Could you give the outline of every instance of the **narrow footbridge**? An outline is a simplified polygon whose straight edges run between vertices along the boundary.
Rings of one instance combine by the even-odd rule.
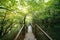
[[[27,26],[23,25],[18,33],[14,39],[15,40],[53,40],[41,27],[36,24],[35,25],[31,25]]]

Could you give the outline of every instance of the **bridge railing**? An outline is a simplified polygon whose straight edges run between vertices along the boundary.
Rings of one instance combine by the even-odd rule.
[[[24,25],[23,25],[17,35],[14,40],[24,40],[25,35],[27,31],[27,27]]]
[[[33,30],[33,32],[37,40],[53,40],[42,28],[36,24],[32,26]]]

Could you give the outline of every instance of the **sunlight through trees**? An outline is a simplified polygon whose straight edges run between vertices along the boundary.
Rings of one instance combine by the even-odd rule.
[[[0,0],[0,40],[9,40],[7,39],[12,40],[13,40],[13,39],[16,35],[22,26],[24,24],[29,25],[29,23],[32,23],[32,25],[37,24],[41,26],[41,28],[43,28],[52,38],[56,40],[60,40],[59,36],[60,38],[60,31],[59,33],[60,27],[60,0]],[[56,36],[56,34],[57,34],[57,35]],[[8,36],[10,37],[7,37]],[[11,39],[11,37],[12,37],[12,38]]]

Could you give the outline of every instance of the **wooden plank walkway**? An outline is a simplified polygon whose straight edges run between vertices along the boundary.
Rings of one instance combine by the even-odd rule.
[[[19,32],[15,38],[14,40],[53,40],[41,27],[40,29],[40,25],[39,27],[36,23],[35,26],[28,25],[30,26],[26,27],[23,25]],[[34,28],[33,29],[33,27],[34,27]],[[36,37],[36,38],[35,39],[35,37]]]
[[[28,31],[25,36],[24,40],[36,40],[36,39],[32,31],[32,29],[31,25],[29,26],[28,27]]]

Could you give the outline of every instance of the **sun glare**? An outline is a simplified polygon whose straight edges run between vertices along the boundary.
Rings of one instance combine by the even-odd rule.
[[[45,4],[46,3],[50,0],[44,0]]]
[[[22,10],[24,13],[28,13],[28,11],[27,7],[23,7],[25,8],[22,8]]]
[[[19,7],[18,5],[18,9],[22,12],[25,13],[28,13],[29,6],[22,7],[24,6],[21,5]]]
[[[27,22],[31,22],[32,20],[31,21],[32,17],[31,16],[27,16],[26,19]]]
[[[17,7],[21,12],[26,14],[27,12],[28,14],[28,10],[30,7],[30,5],[26,4],[28,3],[24,1],[25,6],[22,6],[19,1],[20,0],[16,0],[17,2]]]

